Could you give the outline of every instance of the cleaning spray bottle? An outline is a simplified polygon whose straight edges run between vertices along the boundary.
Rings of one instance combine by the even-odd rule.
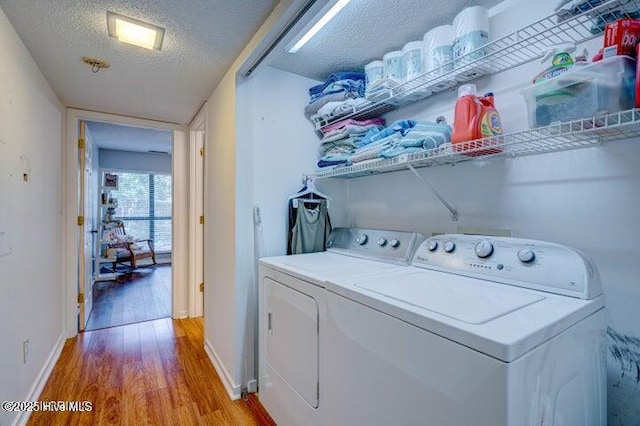
[[[489,92],[482,97],[477,97],[475,84],[467,84],[460,86],[458,92],[458,99],[455,106],[454,121],[452,136],[452,141],[454,152],[462,152],[466,155],[474,156],[498,153],[502,151],[501,147],[492,146],[490,149],[476,150],[474,149],[482,147],[492,144],[488,141],[481,141],[468,143],[461,145],[462,143],[479,139],[500,135],[502,134],[502,126],[500,117],[495,107],[495,105],[493,93]],[[473,148],[474,152],[465,152]]]
[[[532,82],[535,84],[556,77],[570,70],[574,65],[574,61],[571,56],[571,52],[576,51],[576,45],[569,43],[554,46],[550,46],[541,61],[541,64],[551,60],[550,65],[540,73],[536,75]]]

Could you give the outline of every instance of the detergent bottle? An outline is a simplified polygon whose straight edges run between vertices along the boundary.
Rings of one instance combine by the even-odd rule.
[[[540,63],[544,63],[551,59],[551,62],[549,66],[538,74],[533,80],[534,84],[545,81],[563,74],[571,69],[575,63],[570,53],[576,51],[576,46],[570,43],[554,46],[550,46]]]
[[[481,97],[477,97],[475,84],[467,84],[460,86],[454,114],[454,122],[452,136],[453,151],[473,156],[497,153],[502,151],[497,141],[483,141],[469,142],[502,134],[502,126],[500,117],[495,107],[493,92]],[[489,149],[476,150],[486,146],[492,147]]]

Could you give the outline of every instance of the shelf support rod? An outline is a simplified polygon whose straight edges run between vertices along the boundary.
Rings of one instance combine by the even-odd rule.
[[[410,171],[424,184],[429,188],[429,189],[438,199],[449,211],[451,215],[452,221],[458,221],[459,218],[457,210],[450,205],[441,195],[434,187],[431,183],[419,174],[416,169],[412,165],[408,163],[407,166]]]

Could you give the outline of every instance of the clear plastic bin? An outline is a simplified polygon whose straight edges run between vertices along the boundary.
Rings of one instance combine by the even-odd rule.
[[[633,58],[626,56],[615,56],[586,66],[575,66],[568,72],[552,79],[525,88],[522,92],[527,104],[530,129],[548,125],[557,122],[563,122],[634,108],[636,63]]]

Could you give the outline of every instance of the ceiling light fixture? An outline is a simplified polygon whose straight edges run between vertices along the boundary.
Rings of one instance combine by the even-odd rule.
[[[339,0],[331,6],[328,5],[320,11],[320,12],[307,27],[311,26],[297,42],[287,50],[290,53],[295,53],[309,41],[313,37],[332,19],[352,0]]]
[[[162,45],[165,31],[163,28],[112,12],[107,12],[107,16],[108,32],[110,36],[115,38],[122,42],[151,50],[160,50]]]

